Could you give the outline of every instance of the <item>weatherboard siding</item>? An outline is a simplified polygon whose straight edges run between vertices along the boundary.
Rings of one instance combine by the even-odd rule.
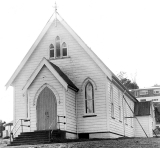
[[[135,117],[139,120],[137,122],[137,120],[134,121],[135,127],[135,137],[146,137],[146,135],[147,134],[148,137],[153,137],[152,122],[153,121],[151,116],[150,115],[148,116],[139,116]],[[144,131],[146,132],[146,134],[145,135]],[[140,125],[141,123],[141,127]],[[142,126],[143,128],[142,130]],[[144,129],[144,130],[143,132],[143,129]],[[138,122],[139,121],[139,124]]]
[[[67,131],[71,132],[76,133],[76,103],[75,92],[70,89],[69,88],[67,92],[66,90],[66,131]]]
[[[85,90],[83,87],[79,92],[77,98],[78,117],[78,132],[81,133],[85,133],[100,132],[108,130],[106,128],[107,119],[106,118],[107,114],[106,107],[106,102],[105,85],[105,81],[102,81],[106,78],[105,77],[101,72],[97,70],[98,75],[102,74],[100,75],[102,76],[97,76],[95,73],[92,77],[89,77],[96,83],[97,89],[94,88],[94,105],[95,111],[94,115],[96,115],[97,116],[90,117],[86,117],[87,115],[85,112]],[[80,84],[82,85],[82,83],[87,76],[87,72],[86,75],[82,80]],[[99,79],[97,78],[99,77]]]
[[[25,94],[22,94],[21,91],[21,87],[17,86],[18,87],[14,87],[14,126],[16,124],[16,126],[14,131],[15,131],[19,128],[19,130],[17,131],[15,136],[19,135],[22,131],[22,129],[18,127],[20,126],[21,122],[20,121],[18,122],[17,121],[20,119],[26,119],[26,105],[25,107],[26,103],[26,98]],[[30,128],[28,127],[23,127],[23,131],[30,131]],[[30,123],[26,122],[23,122],[24,125],[28,125]],[[15,123],[17,122],[18,123],[17,124]]]
[[[23,99],[23,92],[22,90],[31,75],[42,59],[44,57],[48,59],[49,47],[50,44],[53,43],[57,35],[60,36],[61,42],[66,42],[68,46],[69,54],[69,58],[50,60],[59,67],[60,67],[63,72],[69,77],[80,90],[76,96],[77,100],[78,124],[78,132],[82,133],[83,132],[98,132],[107,130],[107,125],[106,127],[107,122],[106,115],[107,117],[106,108],[106,76],[98,66],[69,33],[58,21],[56,28],[53,23],[36,48],[27,62],[24,66],[19,74],[15,79],[13,84],[17,91],[15,100],[16,104],[16,108],[15,119],[17,119],[20,117],[25,117],[25,109],[20,106],[25,106],[25,102]],[[89,76],[95,83],[97,87],[97,90],[94,90],[95,106],[95,113],[96,117],[88,117],[84,118],[85,113],[84,110],[84,91],[85,90],[81,91],[82,83]],[[31,123],[31,130],[36,129],[36,124],[35,109],[30,101],[30,116],[32,120]],[[29,92],[29,99],[32,100],[36,91],[43,83],[36,78],[36,85],[32,86],[33,90]],[[46,82],[50,84],[50,79]],[[45,74],[48,75],[48,73]]]
[[[115,85],[109,81],[108,82],[108,88],[109,104],[109,110],[108,108],[109,116],[109,121],[110,119],[109,126],[109,131],[115,133],[122,135],[128,136],[129,137],[133,137],[134,135],[134,127],[131,123],[132,118],[127,118],[127,122],[125,122],[125,111],[127,111],[127,117],[133,116],[133,115],[130,110],[128,106],[126,105],[125,107],[124,102],[125,102],[123,98],[122,100],[122,96],[123,92],[117,87]],[[113,92],[114,111],[114,117],[111,116],[111,101],[110,92],[111,94],[110,90],[111,84],[112,84]],[[132,107],[134,106],[134,102],[129,99],[129,98],[125,96],[127,102],[131,102],[129,103],[133,106]],[[119,104],[120,102],[121,104],[121,119],[120,121],[119,114]],[[119,103],[118,91],[119,90],[120,92],[121,100]],[[125,108],[126,106],[126,110]]]

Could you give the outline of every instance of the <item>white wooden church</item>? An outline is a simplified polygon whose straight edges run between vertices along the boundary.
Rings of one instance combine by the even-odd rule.
[[[131,137],[141,137],[146,136],[135,118],[134,111],[135,105],[138,101],[120,82],[114,74],[94,53],[62,18],[56,10],[54,15],[52,16],[20,64],[7,83],[6,87],[12,86],[14,89],[14,118],[15,132],[17,129],[17,135],[21,133],[21,130],[18,130],[18,124],[16,124],[19,119],[28,119],[29,122],[25,122],[26,125],[30,125],[30,127],[24,127],[22,132],[33,132],[39,130],[54,130],[59,129],[66,132],[66,138],[79,138],[83,137],[94,138],[115,138],[124,136]],[[153,115],[150,113],[139,117],[137,112],[137,116],[148,136],[152,138],[153,121]],[[151,110],[151,105],[148,109]]]

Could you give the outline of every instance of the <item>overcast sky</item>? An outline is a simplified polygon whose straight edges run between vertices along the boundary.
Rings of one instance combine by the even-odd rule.
[[[125,71],[130,79],[135,79],[140,88],[149,87],[155,84],[160,84],[160,68],[159,70],[160,52],[160,1],[158,0],[107,0],[57,0],[58,10],[59,13],[70,26],[101,59],[116,75],[121,71]],[[13,93],[11,87],[6,91],[4,86],[12,75],[34,42],[54,11],[53,7],[55,2],[54,0],[0,0],[0,49],[1,53],[0,64],[1,69],[0,78],[0,119],[7,122],[12,120],[13,111]]]

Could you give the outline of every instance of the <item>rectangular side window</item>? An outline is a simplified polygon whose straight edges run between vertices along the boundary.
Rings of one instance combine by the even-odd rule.
[[[114,86],[110,85],[110,92],[111,106],[111,117],[114,118],[114,104],[113,91],[113,87]]]
[[[119,110],[119,121],[122,121],[122,113],[121,108],[122,100],[122,96],[120,90],[118,90],[118,98]]]

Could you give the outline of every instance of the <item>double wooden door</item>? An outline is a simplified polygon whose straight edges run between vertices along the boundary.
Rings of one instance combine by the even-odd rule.
[[[41,92],[38,97],[37,104],[37,108],[36,106],[37,112],[37,130],[41,130],[56,129],[57,127],[57,107],[56,98],[54,94],[50,88],[46,87],[41,91]]]

